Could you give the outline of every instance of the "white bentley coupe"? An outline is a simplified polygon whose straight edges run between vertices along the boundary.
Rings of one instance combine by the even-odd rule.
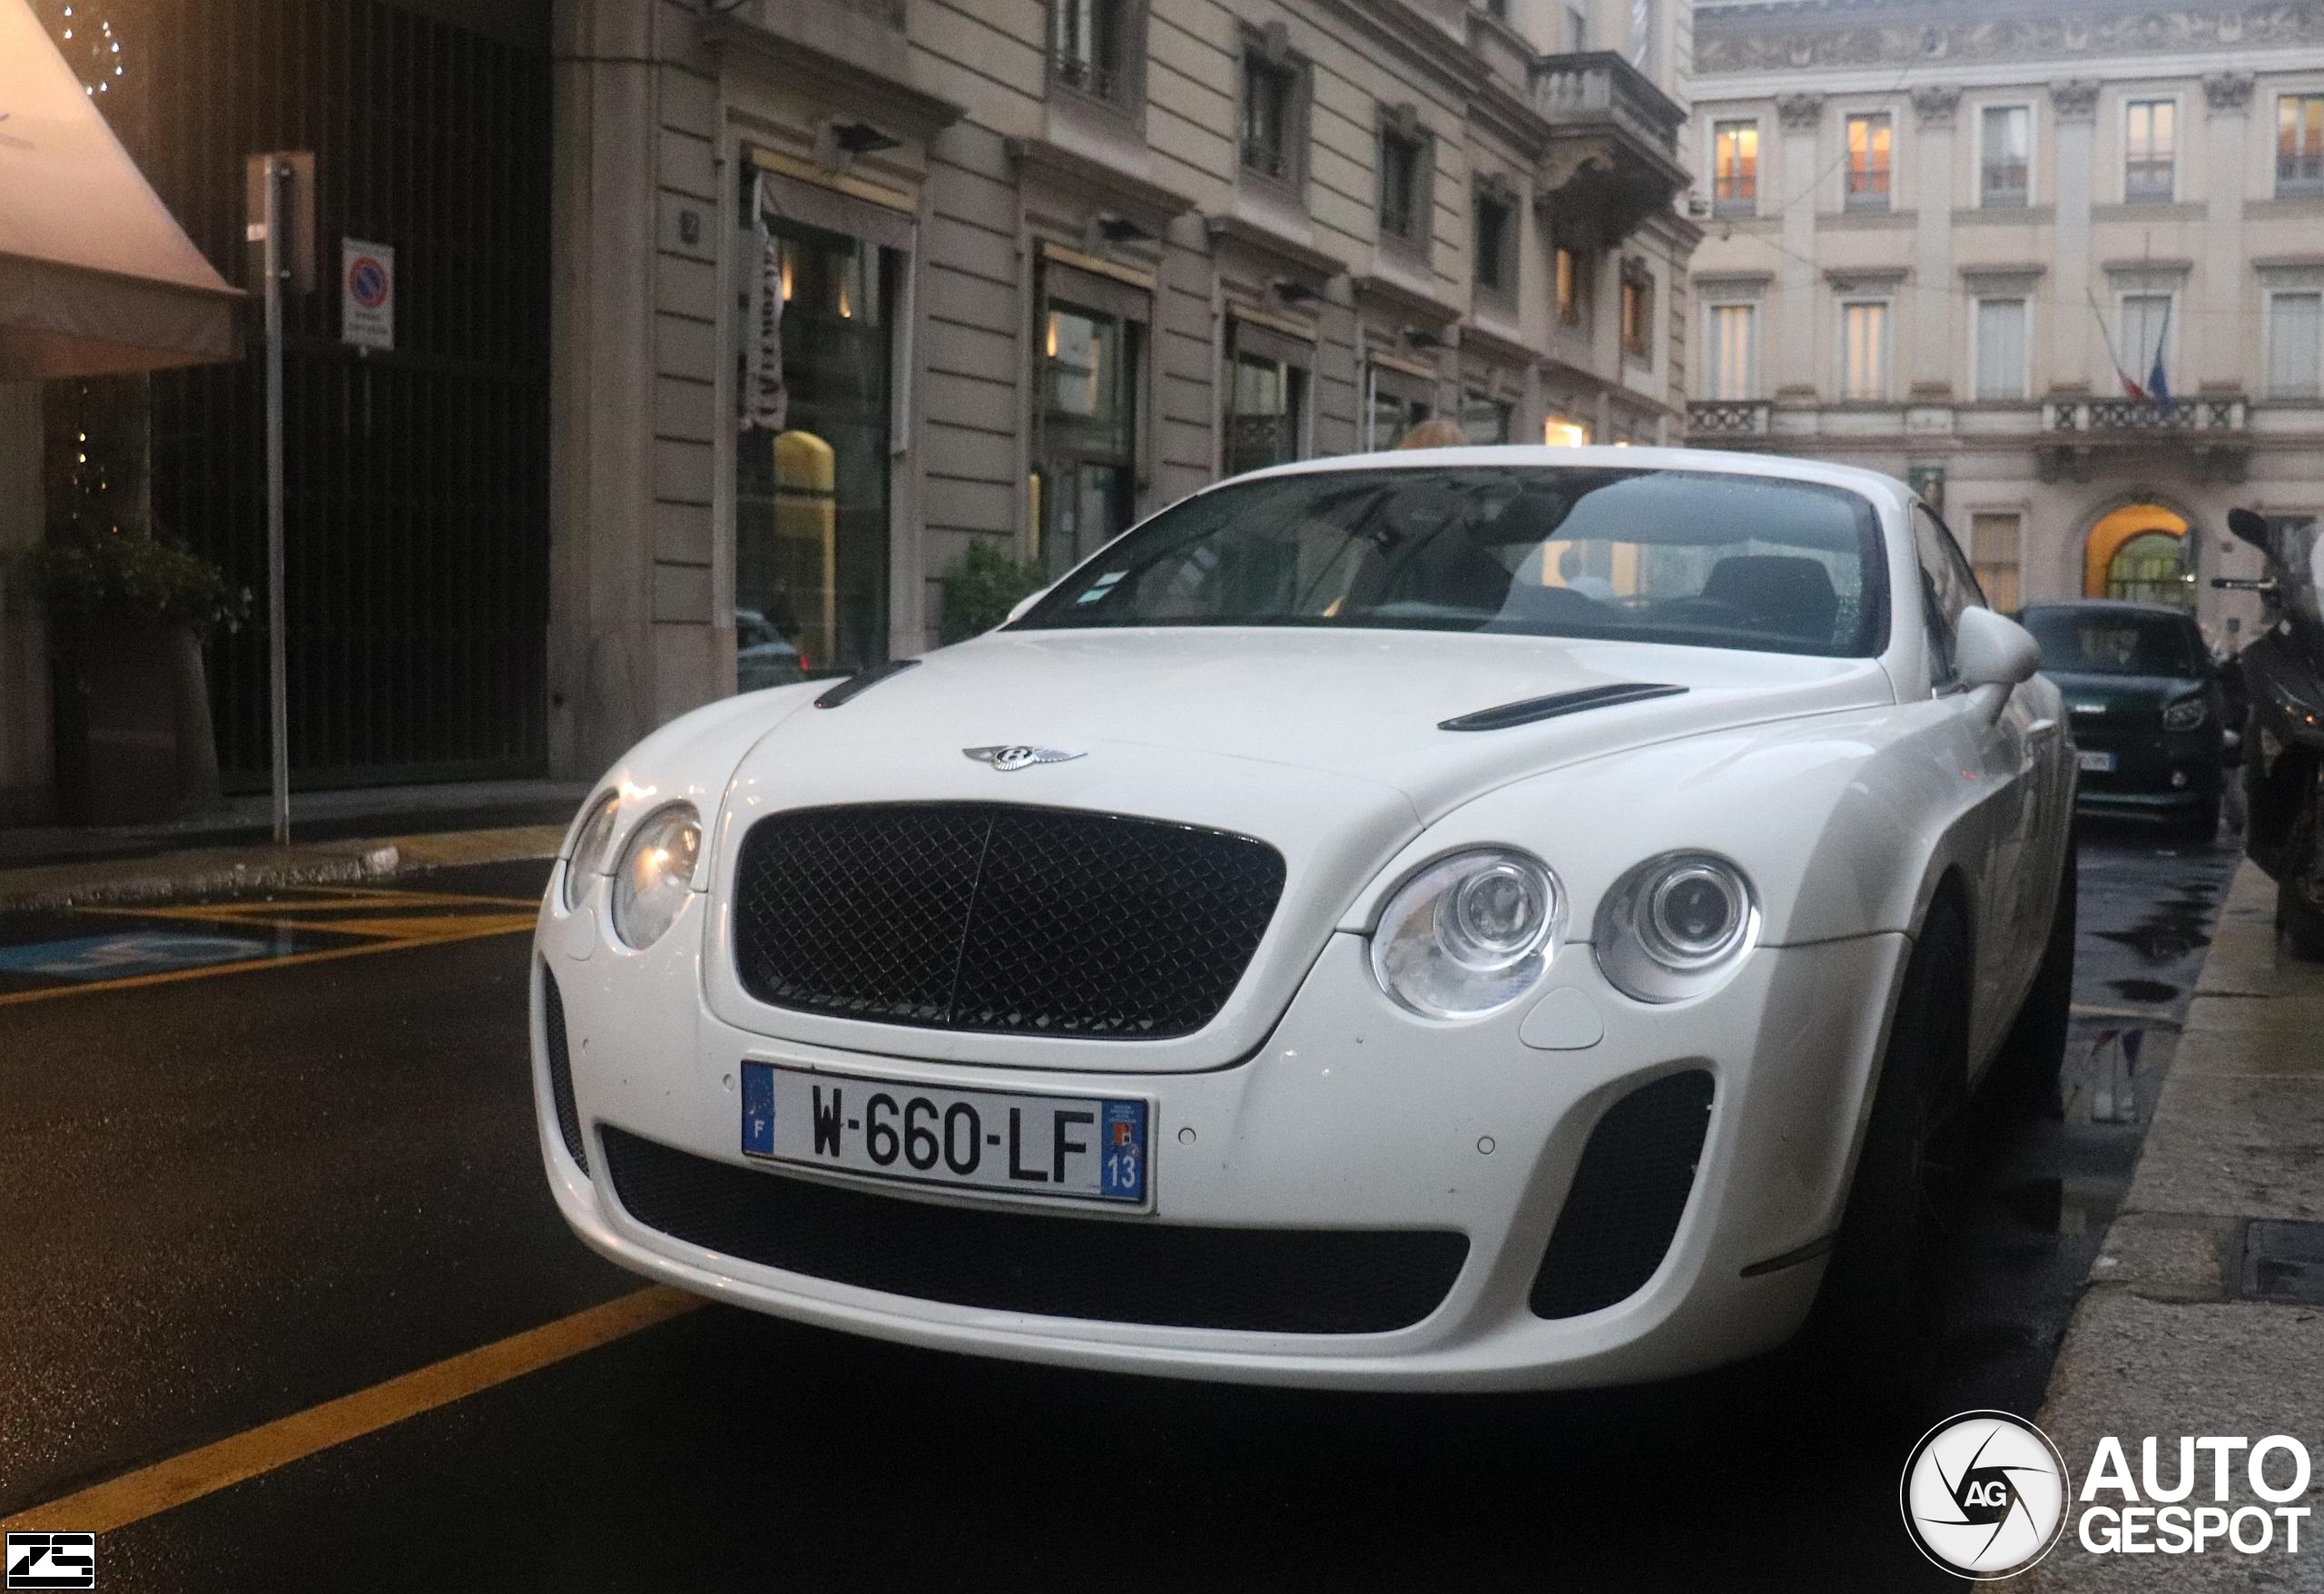
[[[555,1200],[585,1242],[638,1274],[771,1314],[928,1346],[1133,1372],[1311,1385],[1512,1389],[1638,1382],[1746,1358],[1809,1331],[1865,1357],[1909,1347],[1925,1322],[1948,1155],[1972,1087],[2054,1091],[2073,947],[2073,747],[2033,639],[1992,609],[1943,525],[1896,479],[1788,459],[1679,450],[1492,447],[1317,460],[1228,480],[1146,520],[980,638],[845,680],[776,686],[695,711],[635,746],[576,819],[538,918],[531,1030],[542,1146]]]

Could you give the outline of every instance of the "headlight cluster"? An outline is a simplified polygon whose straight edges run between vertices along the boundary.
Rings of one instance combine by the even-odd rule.
[[[2167,731],[2187,731],[2201,727],[2208,716],[2208,704],[2204,694],[2197,693],[2169,703],[2162,712],[2162,725]]]
[[[609,792],[600,796],[578,830],[567,861],[563,884],[563,899],[567,910],[577,908],[590,888],[591,878],[604,870],[605,855],[619,811],[619,794]]]
[[[1539,860],[1512,850],[1481,849],[1444,857],[1411,878],[1390,898],[1372,939],[1371,959],[1376,979],[1389,997],[1417,1015],[1436,1019],[1473,1018],[1505,1008],[1530,991],[1553,959],[1565,930],[1567,905],[1557,878]],[[1756,943],[1761,917],[1750,882],[1733,863],[1713,854],[1682,851],[1651,858],[1621,876],[1601,902],[1593,931],[1594,951],[1607,980],[1633,999],[1661,1004],[1704,994],[1724,983]]]
[[[1645,861],[1624,875],[1601,900],[1592,935],[1600,968],[1611,984],[1637,1000],[1660,1003],[1703,994],[1723,982],[1757,941],[1761,918],[1750,883],[1732,863],[1708,852],[1670,852]]]
[[[620,940],[634,950],[644,950],[661,938],[675,921],[688,897],[699,854],[701,830],[697,811],[689,803],[677,802],[654,812],[637,825],[623,851],[613,879],[612,925]]]
[[[1384,989],[1407,1009],[1433,1018],[1466,1018],[1486,1014],[1512,1003],[1533,984],[1552,956],[1564,918],[1564,900],[1554,878],[1540,861],[1517,851],[1485,850],[1457,854],[1435,862],[1405,883],[1386,906],[1372,945],[1372,965]]]

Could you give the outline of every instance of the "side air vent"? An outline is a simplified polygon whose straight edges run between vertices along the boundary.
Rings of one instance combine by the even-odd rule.
[[[1690,1070],[1662,1077],[1628,1093],[1605,1112],[1588,1140],[1530,1295],[1532,1312],[1547,1320],[1572,1317],[1615,1304],[1641,1289],[1662,1263],[1686,1207],[1707,1133],[1714,1092],[1712,1076],[1704,1070]]]
[[[571,1078],[567,1028],[559,989],[554,977],[544,965],[542,969],[545,1048],[553,1105],[561,1138],[567,1152],[585,1173],[589,1169],[585,1140]]]
[[[1683,694],[1689,689],[1680,685],[1641,683],[1610,684],[1509,703],[1440,722],[1438,729],[1452,732],[1482,732],[1503,730],[1592,709]]]

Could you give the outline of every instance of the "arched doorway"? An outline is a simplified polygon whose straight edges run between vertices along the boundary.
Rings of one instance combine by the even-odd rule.
[[[2142,503],[2122,506],[2098,518],[2085,543],[2083,595],[2090,597],[2165,603],[2192,609],[2197,587],[2185,575],[2187,520],[2176,512],[2157,504]]]

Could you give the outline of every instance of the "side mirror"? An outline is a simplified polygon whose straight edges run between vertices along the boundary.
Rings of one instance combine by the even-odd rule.
[[[2024,626],[1989,609],[1973,606],[1961,613],[1956,634],[1956,666],[1960,681],[1971,687],[1994,686],[2012,687],[2031,678],[2037,672],[2041,657],[2039,643]]]
[[[1031,610],[1053,587],[1053,584],[1029,595],[1017,602],[1008,612],[1003,624],[1013,623]]]
[[[2227,517],[2228,528],[2239,539],[2272,556],[2272,540],[2270,528],[2264,517],[2249,508],[2237,507],[2230,510]]]

